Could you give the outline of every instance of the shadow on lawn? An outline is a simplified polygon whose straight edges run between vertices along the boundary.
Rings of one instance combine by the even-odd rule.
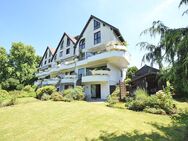
[[[146,141],[144,140],[149,141],[188,141],[188,111],[187,113],[181,114],[180,114],[177,116],[173,116],[172,119],[172,124],[168,126],[163,126],[156,123],[147,123],[153,126],[157,130],[163,133],[163,135],[162,135],[157,132],[152,131],[151,133],[140,133],[140,132],[136,130],[132,132],[126,133],[124,133],[120,135],[117,134],[119,133],[113,132],[114,133],[109,133],[105,131],[101,131],[101,133],[99,137],[95,139],[90,140],[93,141],[99,141],[97,140],[104,141]],[[86,139],[86,141],[89,141],[89,139]]]

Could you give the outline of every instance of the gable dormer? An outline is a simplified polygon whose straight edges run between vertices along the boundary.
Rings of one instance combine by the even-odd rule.
[[[76,54],[80,54],[80,49],[82,52],[86,52],[91,49],[94,48],[101,46],[106,46],[104,45],[110,42],[115,42],[117,41],[124,42],[124,40],[118,28],[115,27],[96,17],[92,15],[91,15],[85,26],[82,31],[77,41],[75,46],[76,48]]]
[[[46,50],[45,51],[43,56],[39,65],[39,68],[44,69],[48,68],[49,64],[50,66],[52,62],[51,60],[55,51],[55,49],[53,48],[51,48],[47,46]]]
[[[72,58],[73,56],[74,58],[74,48],[76,41],[76,39],[75,38],[70,36],[66,33],[64,33],[57,47],[53,57],[52,60],[53,61],[60,61]]]

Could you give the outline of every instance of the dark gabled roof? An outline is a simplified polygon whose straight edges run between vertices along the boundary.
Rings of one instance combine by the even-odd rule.
[[[53,56],[55,52],[55,48],[50,48],[48,45],[47,47],[40,62],[39,65],[40,66],[47,51],[49,49],[52,55]]]
[[[65,31],[63,35],[61,38],[55,51],[53,56],[52,57],[51,61],[52,61],[57,51],[58,50],[61,43],[65,35],[71,40],[74,45],[75,45],[76,41],[77,41],[75,37],[73,37],[69,36]]]
[[[75,48],[81,38],[88,25],[92,19],[95,19],[103,23],[104,24],[109,26],[114,32],[121,42],[125,42],[125,41],[120,32],[119,29],[104,21],[92,15],[91,15],[89,19],[83,29],[80,35],[79,34],[79,38],[78,38],[76,43],[75,46]]]
[[[133,81],[134,81],[141,78],[151,74],[156,74],[160,71],[158,69],[145,65],[143,67],[136,72],[134,78],[133,76]]]

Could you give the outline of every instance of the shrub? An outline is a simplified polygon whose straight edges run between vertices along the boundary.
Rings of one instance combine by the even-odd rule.
[[[11,96],[10,100],[6,103],[4,103],[6,104],[2,106],[11,106],[16,104],[17,102],[17,98],[14,94],[13,96]]]
[[[70,102],[74,100],[71,94],[68,94],[63,97],[63,101],[68,102]]]
[[[53,92],[51,96],[51,99],[54,101],[63,101],[63,96],[58,92]]]
[[[128,109],[134,110],[137,111],[142,111],[147,105],[148,99],[148,95],[146,91],[141,89],[137,89],[135,93],[135,99],[129,102],[128,105]]]
[[[9,99],[10,98],[10,94],[5,90],[0,90],[0,101],[2,101],[6,99]]]
[[[147,107],[143,110],[146,112],[154,114],[162,114],[163,115],[167,113],[162,109],[158,108],[151,108]]]
[[[36,92],[38,100],[39,99],[41,99],[42,95],[45,93],[49,95],[51,95],[54,91],[55,93],[56,89],[55,86],[46,86],[39,88]]]
[[[12,78],[7,79],[6,81],[2,82],[1,86],[2,84],[2,89],[9,90],[15,90],[18,85],[20,84],[19,81],[19,80]]]
[[[82,87],[81,86],[77,86],[74,88],[70,88],[66,90],[63,91],[63,97],[68,98],[75,100],[83,100],[84,98],[84,92]]]
[[[19,84],[16,86],[16,90],[21,90],[25,87],[24,86],[23,84]]]
[[[26,85],[22,90],[26,92],[34,92],[34,88],[32,87],[30,86],[32,85]]]
[[[159,114],[165,114],[163,113],[169,114],[173,114],[177,112],[177,109],[169,92],[169,90],[167,94],[163,89],[163,91],[161,90],[156,93],[156,95],[148,96],[146,92],[143,90],[138,90],[140,89],[136,90],[136,94],[135,98],[131,101],[127,102],[126,107],[127,105],[128,109],[134,110],[137,111],[141,111],[143,110],[147,112]]]
[[[41,100],[45,101],[50,100],[51,96],[45,93],[43,93],[42,97],[41,95]]]
[[[119,102],[120,94],[120,90],[118,85],[115,90],[112,94],[107,97],[107,102],[109,103],[106,105],[111,107],[118,102]]]

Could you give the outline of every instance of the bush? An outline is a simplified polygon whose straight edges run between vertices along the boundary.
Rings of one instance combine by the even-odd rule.
[[[9,99],[10,98],[10,94],[5,90],[0,90],[0,101],[2,101],[6,99]]]
[[[44,93],[50,95],[54,92],[56,91],[56,90],[55,86],[45,86],[40,88],[36,91],[37,97],[38,99],[42,99],[41,98]]]
[[[160,114],[165,115],[166,113],[163,109],[157,108],[152,108],[146,107],[144,110],[145,112],[155,114]]]
[[[26,85],[22,90],[26,92],[34,92],[35,91],[33,87],[30,85]]]
[[[2,106],[11,106],[16,104],[17,102],[17,98],[14,94],[13,97],[12,95],[9,101],[5,103],[6,104]]]
[[[51,96],[51,99],[54,101],[63,101],[63,96],[58,92],[53,92]]]
[[[25,87],[24,86],[23,84],[19,84],[16,86],[16,90],[21,90]]]
[[[71,94],[68,94],[63,97],[63,101],[68,102],[70,102],[74,100]]]
[[[41,100],[46,101],[50,100],[51,96],[45,93],[41,96]]]
[[[154,113],[162,114],[166,113],[167,114],[173,114],[177,112],[177,110],[176,105],[175,105],[171,96],[168,90],[168,93],[167,94],[165,90],[161,90],[156,93],[156,95],[148,96],[146,92],[143,90],[138,89],[137,91],[136,89],[136,94],[135,98],[131,101],[127,102],[126,105],[128,108],[129,109],[137,111],[143,111],[143,110],[147,112]]]
[[[19,80],[12,78],[10,78],[5,81],[1,83],[2,87],[2,89],[9,90],[15,90],[18,85],[20,84],[19,81]]]
[[[63,91],[63,97],[66,98],[72,99],[75,100],[83,100],[84,98],[84,91],[82,87],[81,86],[77,86],[74,88],[70,88],[66,90]]]
[[[135,93],[135,99],[129,102],[128,105],[128,109],[134,110],[137,111],[142,111],[147,105],[148,99],[148,95],[146,91],[141,89],[137,89]]]
[[[108,105],[106,105],[111,107],[118,102],[119,102],[120,94],[120,90],[118,85],[115,90],[112,94],[107,97],[107,99]]]

